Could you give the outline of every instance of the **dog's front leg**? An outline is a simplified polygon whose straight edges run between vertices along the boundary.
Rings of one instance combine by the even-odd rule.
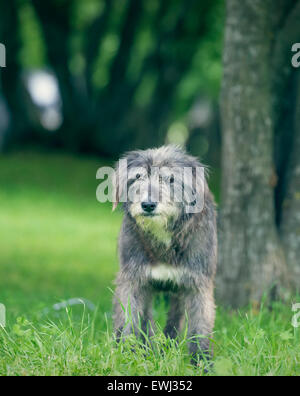
[[[213,286],[202,290],[190,292],[186,295],[185,302],[188,324],[188,336],[191,340],[189,346],[190,352],[192,356],[192,363],[197,364],[200,360],[205,359],[209,360],[212,356],[212,351],[210,348],[210,342],[209,338],[211,337],[214,325],[215,315],[215,308],[213,296]]]
[[[140,330],[146,331],[146,328],[151,318],[151,302],[152,298],[151,294],[147,288],[140,285],[134,285],[130,283],[119,282],[116,291],[114,305],[114,327],[118,339],[128,336],[130,334],[134,333],[138,336],[140,334]]]

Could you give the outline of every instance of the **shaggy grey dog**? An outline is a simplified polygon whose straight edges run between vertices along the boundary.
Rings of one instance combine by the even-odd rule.
[[[215,204],[206,182],[204,172],[197,174],[196,169],[204,169],[197,159],[187,154],[179,147],[170,145],[155,149],[131,152],[124,157],[126,163],[117,167],[116,196],[115,208],[126,190],[133,189],[139,199],[128,199],[123,203],[124,217],[119,240],[120,271],[116,280],[117,285],[114,306],[114,327],[119,338],[134,332],[139,333],[139,328],[151,335],[152,325],[151,307],[154,293],[165,292],[170,295],[170,305],[165,334],[172,338],[176,338],[186,316],[188,323],[188,336],[193,339],[190,344],[191,360],[195,363],[204,356],[209,357],[211,354],[209,338],[213,329],[215,317],[215,309],[213,293],[217,259],[217,240]],[[182,200],[175,197],[182,189],[192,194],[194,201],[188,201],[186,193]],[[188,177],[183,178],[183,172],[185,168],[193,170]],[[197,198],[201,204],[201,210],[188,210],[197,204]],[[131,318],[129,322],[129,311]]]

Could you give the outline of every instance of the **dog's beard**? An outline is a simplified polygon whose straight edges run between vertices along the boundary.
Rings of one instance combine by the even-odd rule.
[[[144,216],[140,216],[136,217],[136,222],[141,229],[145,232],[152,235],[156,241],[160,242],[167,246],[171,245],[172,237],[172,233],[168,229],[168,218],[162,215],[158,215],[152,217]]]
[[[131,215],[135,220],[138,226],[147,234],[151,234],[156,241],[162,243],[167,246],[171,245],[172,238],[172,234],[171,230],[172,226],[178,217],[179,216],[179,212],[178,208],[171,204],[158,204],[158,210],[151,215],[145,214],[140,208],[140,204],[132,204],[130,211]]]

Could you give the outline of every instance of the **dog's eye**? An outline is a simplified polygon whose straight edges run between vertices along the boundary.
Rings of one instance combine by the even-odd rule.
[[[136,174],[136,179],[140,179],[141,177],[141,175],[140,174]]]
[[[170,183],[173,184],[175,180],[173,175],[172,177],[171,175],[170,179]]]

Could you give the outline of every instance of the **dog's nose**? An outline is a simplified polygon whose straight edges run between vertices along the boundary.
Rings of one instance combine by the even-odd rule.
[[[151,202],[142,202],[141,206],[142,206],[143,211],[148,212],[146,213],[150,213],[152,212],[156,209],[157,205],[158,204],[153,202],[149,201]]]

